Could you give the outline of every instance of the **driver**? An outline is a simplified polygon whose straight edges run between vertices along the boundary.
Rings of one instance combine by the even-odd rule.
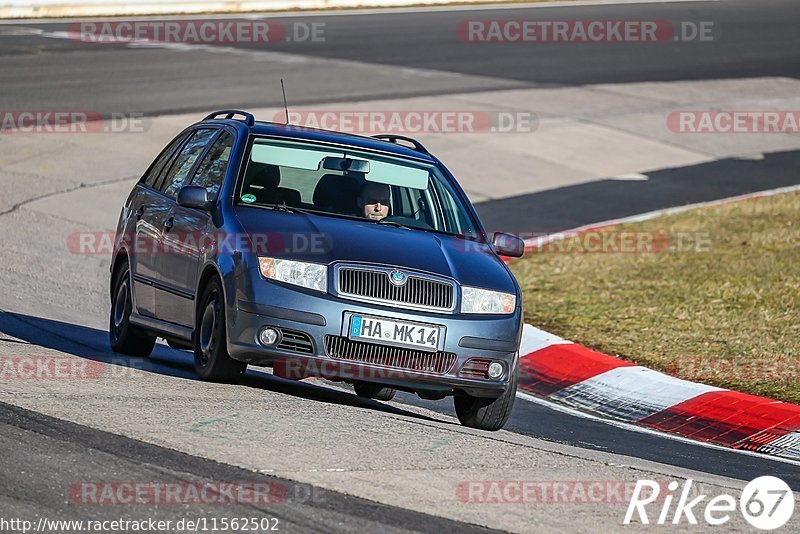
[[[390,209],[390,190],[388,185],[375,182],[367,182],[363,188],[358,198],[358,206],[364,216],[369,219],[378,221],[383,219],[389,215]]]

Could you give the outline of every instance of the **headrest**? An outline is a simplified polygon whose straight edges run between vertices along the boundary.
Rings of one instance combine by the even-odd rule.
[[[249,176],[247,183],[249,187],[255,186],[255,189],[265,189],[269,190],[276,189],[280,182],[280,167],[266,163],[252,162],[251,160],[247,172]]]
[[[358,212],[357,200],[360,190],[360,185],[356,179],[350,176],[343,176],[332,174],[326,174],[321,177],[315,189],[313,197],[313,202],[316,206],[331,209],[343,214],[354,215]]]

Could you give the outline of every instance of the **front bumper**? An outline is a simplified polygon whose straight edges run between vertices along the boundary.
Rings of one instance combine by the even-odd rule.
[[[521,315],[519,309],[512,315],[468,315],[410,311],[344,299],[325,294],[299,289],[279,283],[264,281],[254,293],[255,300],[246,300],[241,293],[229,310],[228,331],[228,350],[234,359],[256,365],[273,365],[291,377],[319,376],[350,381],[361,380],[377,382],[398,388],[426,393],[433,397],[451,394],[458,390],[474,396],[497,397],[507,389],[515,367],[521,331]],[[326,352],[325,336],[347,336],[349,314],[363,314],[413,322],[443,325],[446,329],[438,350],[456,355],[454,366],[443,374],[392,368],[331,357]],[[306,354],[262,346],[257,340],[258,333],[265,325],[306,333],[313,344],[312,353]],[[462,366],[471,357],[505,362],[506,371],[498,380],[467,378],[458,374]]]

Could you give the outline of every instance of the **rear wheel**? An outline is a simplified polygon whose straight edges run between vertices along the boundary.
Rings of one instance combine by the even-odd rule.
[[[239,378],[247,367],[246,363],[240,362],[231,358],[227,351],[225,309],[221,285],[218,279],[214,278],[208,284],[202,293],[195,326],[194,343],[195,370],[199,377],[205,380],[220,382],[232,382]]]
[[[511,413],[516,395],[517,387],[517,373],[515,369],[508,388],[502,395],[496,398],[485,398],[466,395],[458,395],[454,397],[455,410],[462,425],[473,428],[490,431],[495,431],[503,428]]]
[[[126,259],[123,264],[117,271],[114,279],[109,326],[109,340],[111,348],[115,352],[138,357],[148,357],[152,351],[157,338],[129,322],[132,311],[132,296],[129,266]]]
[[[397,390],[378,384],[358,381],[353,384],[355,392],[359,397],[369,398],[382,401],[390,401],[394,396]]]

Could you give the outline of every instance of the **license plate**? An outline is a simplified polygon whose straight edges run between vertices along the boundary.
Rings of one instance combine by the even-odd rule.
[[[433,325],[414,323],[370,316],[352,315],[348,338],[362,341],[414,348],[433,352],[437,350],[442,329],[440,325]]]

